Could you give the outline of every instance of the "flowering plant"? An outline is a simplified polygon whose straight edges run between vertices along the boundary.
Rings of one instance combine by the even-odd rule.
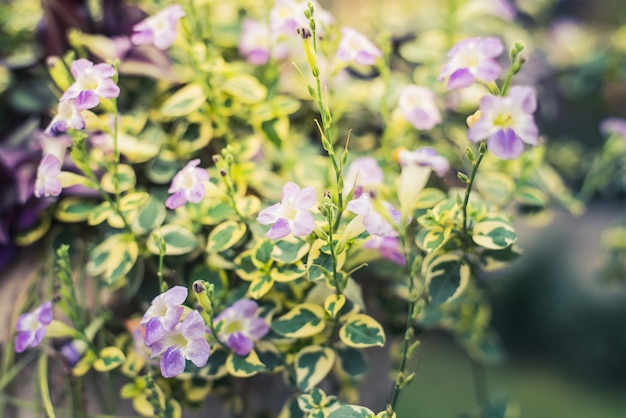
[[[391,34],[383,32],[375,39],[345,25],[314,1],[277,0],[266,6],[243,0],[216,4],[209,1],[163,5],[141,2],[149,16],[136,21],[123,37],[125,48],[104,35],[70,36],[71,50],[46,61],[59,103],[40,134],[40,162],[30,188],[46,207],[20,236],[22,246],[40,242],[42,252],[55,255],[57,270],[42,287],[39,307],[21,316],[16,325],[15,351],[42,346],[39,381],[46,414],[54,416],[46,372],[50,362],[62,359],[78,386],[86,374],[110,374],[123,383],[119,392],[141,416],[178,417],[185,406],[200,407],[208,396],[219,399],[224,408],[239,416],[324,417],[398,417],[398,397],[416,376],[412,362],[424,332],[439,328],[455,336],[477,365],[499,357],[499,339],[490,327],[490,311],[479,277],[508,265],[521,254],[514,225],[518,207],[541,211],[557,203],[576,213],[581,207],[544,159],[543,139],[535,122],[539,94],[527,79],[519,85],[516,79],[525,65],[524,45],[503,39],[500,33],[469,33],[450,26],[447,39],[427,61],[396,66]],[[378,397],[359,400],[357,388],[368,374],[368,354],[392,356],[392,382],[379,382]],[[261,403],[248,394],[265,390],[262,374],[286,389]],[[484,399],[477,416],[490,416],[495,400]],[[140,65],[132,56],[144,52]]]

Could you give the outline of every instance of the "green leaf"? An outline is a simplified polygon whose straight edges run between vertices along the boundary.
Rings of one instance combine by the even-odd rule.
[[[476,224],[472,231],[472,238],[475,243],[484,248],[492,250],[499,250],[507,247],[514,243],[517,239],[517,235],[512,225],[506,222],[498,221],[484,221]]]
[[[315,345],[308,346],[297,353],[294,363],[297,385],[301,392],[306,392],[310,390],[324,379],[331,370],[335,360],[335,353],[331,348]]]
[[[124,192],[130,190],[135,187],[136,183],[136,175],[134,170],[131,166],[123,164],[119,164],[118,167],[118,192]],[[109,193],[115,193],[115,189],[114,176],[112,172],[107,171],[101,178],[101,185],[104,190]]]
[[[201,222],[205,225],[216,225],[233,216],[235,213],[231,206],[228,203],[218,202],[211,206],[202,214]]]
[[[266,369],[265,365],[260,360],[254,349],[248,355],[244,356],[240,356],[234,353],[230,353],[226,362],[226,368],[230,374],[236,377],[250,377]]]
[[[469,282],[470,272],[470,268],[457,254],[446,253],[444,254],[436,254],[431,258],[424,261],[425,270],[424,274],[427,288],[430,299],[430,306],[436,306],[454,300],[464,291]]]
[[[325,328],[324,311],[320,306],[310,303],[305,303],[297,305],[287,313],[273,321],[272,325],[272,329],[283,336],[290,338],[300,338],[309,337],[319,333]]]
[[[236,221],[230,220],[224,222],[213,229],[209,235],[206,250],[208,252],[221,252],[230,248],[241,240],[247,231],[246,225]]]
[[[305,413],[301,409],[297,401],[299,395],[293,395],[287,400],[281,409],[280,414],[279,412],[278,418],[305,418]]]
[[[85,198],[73,197],[69,197],[61,200],[55,211],[55,217],[59,220],[67,223],[78,222],[82,222],[87,220],[90,214],[95,208],[99,206],[99,203],[92,200],[86,200]]]
[[[155,229],[152,233],[159,237],[162,235],[166,245],[165,250],[165,255],[181,255],[190,253],[198,247],[198,240],[193,233],[180,225],[171,224],[167,224],[159,228]],[[156,242],[152,239],[148,239],[146,243],[147,250],[152,253],[158,255],[160,252]]]
[[[322,280],[325,279],[324,270],[328,271],[332,271],[333,268],[331,255],[323,251],[323,247],[327,244],[322,240],[318,240],[313,243],[310,249],[307,260],[308,277],[310,281]],[[336,269],[340,270],[346,259],[346,252],[337,255],[337,262]]]
[[[87,219],[87,223],[91,226],[98,225],[105,221],[112,216],[113,216],[114,212],[109,203],[105,201],[101,203],[88,213]]]
[[[271,272],[272,278],[277,282],[290,282],[304,276],[307,272],[303,262],[299,261],[292,264],[279,264],[274,267]]]
[[[519,202],[525,205],[536,207],[544,207],[548,204],[549,200],[548,196],[543,192],[537,189],[532,187],[525,186],[520,188],[515,195],[515,199]]]
[[[51,224],[51,217],[48,213],[44,212],[39,215],[39,216],[35,222],[28,228],[19,232],[14,238],[15,244],[21,246],[27,246],[37,241],[45,235],[49,231]]]
[[[139,209],[135,218],[133,219],[132,224],[133,231],[138,234],[144,234],[160,226],[165,219],[166,215],[166,209],[164,204],[159,200],[151,196]]]
[[[515,189],[515,183],[511,177],[502,173],[494,172],[486,172],[479,175],[476,181],[476,187],[482,196],[487,200],[498,205],[506,205],[510,200]]]
[[[231,354],[224,349],[218,346],[212,347],[212,349],[206,366],[202,370],[202,375],[210,377],[213,379],[218,379],[228,375],[229,371],[226,364]]]
[[[419,193],[414,207],[417,209],[427,209],[431,208],[441,201],[446,198],[446,194],[442,191],[438,189],[434,188],[425,188]]]
[[[339,335],[343,343],[350,347],[361,348],[376,346],[384,346],[385,342],[385,334],[381,325],[373,318],[365,314],[353,314],[348,316],[344,325],[340,328]]]
[[[178,164],[176,154],[168,150],[160,151],[157,156],[146,165],[146,175],[149,180],[157,184],[165,184],[169,183],[180,168]]]
[[[421,228],[415,237],[417,246],[424,251],[428,253],[431,253],[442,246],[445,242],[449,235],[450,230],[437,226],[431,228]]]
[[[125,156],[128,161],[135,164],[142,163],[152,159],[158,155],[165,136],[161,130],[154,128],[148,128],[137,137],[123,133],[120,133],[118,139],[118,147],[121,154]]]
[[[193,83],[185,86],[170,96],[162,105],[160,109],[161,114],[166,117],[178,117],[185,116],[197,110],[207,100],[202,87],[198,84]]]
[[[147,202],[150,197],[150,194],[146,192],[132,192],[123,196],[120,200],[120,204],[119,208],[122,212],[126,212],[135,210]]]
[[[293,263],[303,258],[306,254],[310,247],[310,245],[304,240],[292,235],[290,235],[282,239],[274,242],[272,247],[271,258],[282,263]]]
[[[248,195],[246,196],[238,197],[236,203],[237,209],[242,216],[247,218],[252,217],[258,213],[261,206],[261,202],[259,198],[253,195]]]
[[[213,128],[211,122],[205,122],[203,123],[190,123],[186,128],[182,135],[178,135],[178,139],[175,144],[177,152],[182,155],[189,155],[206,147],[212,139],[213,133]]]
[[[111,286],[128,273],[134,265],[137,259],[138,253],[138,245],[131,234],[114,234],[107,238],[93,249],[90,253],[90,258],[86,267],[88,273],[94,276],[101,275],[107,284]]]
[[[249,286],[248,291],[253,299],[259,299],[271,290],[274,284],[273,278],[270,275],[264,274],[252,280]]]
[[[114,369],[123,364],[125,360],[125,356],[123,352],[117,347],[113,346],[109,346],[102,349],[99,354],[98,358],[93,364],[94,369],[100,372],[106,372]]]
[[[333,411],[328,415],[328,418],[374,418],[375,414],[369,409],[365,407],[356,405],[351,405],[345,404]]]
[[[235,273],[242,279],[248,281],[254,280],[258,278],[264,274],[255,263],[254,250],[253,249],[242,252],[239,256],[234,259],[235,267]]]
[[[369,369],[368,363],[363,351],[357,349],[352,347],[338,347],[336,350],[339,368],[345,374],[353,378],[358,378],[367,374]]]
[[[237,100],[243,103],[250,104],[258,103],[265,99],[267,92],[267,88],[257,80],[254,76],[248,74],[240,73],[230,78],[221,86],[222,91],[232,96]]]
[[[324,305],[325,310],[331,318],[335,318],[340,310],[342,309],[346,301],[345,295],[341,294],[336,294],[334,293],[325,298]]]
[[[255,342],[255,350],[260,360],[265,366],[267,370],[272,370],[283,365],[284,361],[283,356],[276,346],[272,343],[268,341],[260,340]]]

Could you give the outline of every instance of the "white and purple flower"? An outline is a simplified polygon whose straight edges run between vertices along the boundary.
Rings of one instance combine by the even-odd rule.
[[[200,163],[200,159],[195,159],[188,162],[185,167],[176,174],[173,179],[168,192],[173,193],[166,201],[166,206],[170,209],[175,209],[183,206],[186,202],[199,203],[205,197],[205,189],[204,182],[209,181],[209,174],[205,169],[197,167]]]
[[[218,334],[218,338],[228,347],[240,356],[244,356],[250,353],[254,346],[254,342],[264,337],[269,332],[269,327],[266,320],[257,315],[258,305],[255,301],[247,299],[243,299],[236,302],[222,311],[214,320],[215,327],[219,327]]]
[[[61,162],[54,154],[50,153],[44,155],[38,167],[35,185],[34,194],[37,197],[59,196],[62,190],[62,185],[59,178],[59,175],[61,171]]]
[[[398,102],[398,108],[404,117],[417,129],[424,130],[431,129],[442,121],[441,115],[435,103],[435,95],[433,91],[425,87],[414,85],[410,85],[403,88],[400,94]]]
[[[85,128],[85,122],[79,110],[75,106],[75,100],[68,100],[59,102],[57,115],[53,119],[45,131],[46,134],[53,136],[66,132],[70,127],[76,130],[81,130]]]
[[[74,104],[76,110],[80,111],[93,108],[99,104],[101,98],[108,99],[118,97],[120,92],[119,88],[111,78],[116,74],[115,69],[110,65],[102,63],[94,65],[93,62],[86,59],[78,59],[71,64],[71,72],[75,81],[61,97],[59,101],[63,102],[75,99]]]
[[[29,347],[36,347],[42,341],[46,334],[46,326],[49,325],[53,318],[52,309],[52,303],[47,301],[32,311],[21,315],[18,319],[16,325],[17,334],[15,340],[15,352],[20,353]]]
[[[133,33],[131,37],[131,42],[136,45],[141,45],[152,44],[157,48],[163,50],[167,49],[175,40],[177,35],[176,26],[179,20],[185,16],[185,12],[180,5],[175,4],[167,7],[156,14],[147,18],[133,26]]]
[[[387,259],[401,265],[405,265],[405,260],[399,239],[395,236],[383,236],[383,237],[372,235],[364,242],[363,247],[368,249],[377,250],[383,258]]]
[[[344,27],[341,29],[342,37],[339,43],[336,55],[336,59],[344,65],[348,65],[354,63],[361,65],[373,65],[378,58],[382,57],[382,51],[377,47],[363,34],[350,28]]]
[[[402,150],[399,155],[400,164],[402,168],[398,190],[398,196],[400,203],[400,211],[402,215],[406,220],[410,216],[413,206],[419,194],[425,186],[433,169],[441,178],[449,170],[449,163],[447,159],[441,156],[431,147],[423,147],[411,152],[406,150]]]
[[[476,122],[471,125],[468,131],[468,138],[473,142],[479,142],[487,138],[487,147],[493,154],[502,159],[512,159],[517,157],[524,151],[524,143],[531,145],[538,145],[538,129],[532,115],[536,108],[536,98],[534,89],[527,86],[515,86],[510,89],[508,97],[488,95],[483,96],[480,102],[480,116]]]
[[[175,286],[165,292],[157,296],[152,300],[151,304],[139,323],[146,328],[145,342],[149,346],[155,342],[162,339],[167,333],[175,328],[184,312],[184,308],[182,305],[186,299],[188,294],[187,288],[180,286]]]
[[[461,40],[451,49],[447,55],[449,59],[445,65],[437,81],[442,81],[447,78],[448,80],[447,85],[449,89],[469,87],[476,80],[486,83],[496,80],[502,72],[502,68],[495,59],[503,52],[504,48],[501,41],[497,38],[493,37],[484,38],[477,37]]]
[[[287,57],[289,53],[289,49],[285,43],[278,43],[274,40],[267,23],[249,18],[245,18],[242,22],[242,32],[239,39],[238,50],[241,55],[246,57],[246,59],[250,64],[257,65],[262,65],[267,63],[270,58],[283,59]]]
[[[352,162],[347,171],[344,177],[344,188],[343,192],[346,196],[354,186],[354,198],[357,199],[364,193],[374,193],[383,182],[383,172],[375,158],[369,157],[359,157]]]
[[[357,227],[355,231],[361,230],[357,234],[350,232],[351,238],[359,234],[365,229],[370,235],[381,236],[396,236],[398,233],[381,214],[374,210],[369,194],[363,193],[358,199],[354,199],[349,202],[345,208],[357,215],[346,228],[346,232],[351,229],[351,224],[356,223]],[[386,202],[382,202],[388,212],[390,217],[395,223],[399,222],[400,215],[390,203]]]
[[[260,224],[265,225],[274,224],[266,234],[269,239],[279,239],[287,236],[290,232],[297,236],[307,236],[314,230],[315,226],[313,215],[310,209],[314,206],[316,199],[315,190],[311,187],[306,187],[302,189],[296,184],[292,182],[288,182],[283,188],[281,202],[273,205],[261,211],[256,219]]]
[[[308,20],[303,13],[308,9],[308,2],[312,4],[315,10],[314,14],[314,18],[316,22],[316,32],[322,35],[325,27],[332,23],[333,19],[332,15],[321,7],[317,1],[297,0],[276,0],[274,5],[269,13],[269,20],[270,30],[276,40],[283,36],[295,36],[299,27],[309,28]]]
[[[152,358],[161,355],[160,366],[162,376],[168,378],[175,377],[185,370],[186,360],[190,360],[195,366],[202,367],[206,365],[210,354],[210,347],[206,338],[206,325],[198,311],[192,310],[183,321],[179,323],[172,329],[168,331],[159,339],[150,343],[151,354]]]
[[[611,117],[603,120],[600,125],[600,131],[603,135],[607,136],[614,135],[620,136],[626,139],[626,120],[619,118],[615,117]]]

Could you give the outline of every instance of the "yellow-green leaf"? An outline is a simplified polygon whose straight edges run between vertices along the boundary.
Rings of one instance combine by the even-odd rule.
[[[240,73],[228,79],[221,87],[224,92],[232,96],[237,100],[243,103],[250,104],[258,103],[265,99],[267,92],[267,88],[262,84],[253,76],[248,74]]]
[[[323,308],[317,305],[310,303],[303,303],[296,306],[287,313],[274,320],[271,327],[278,333],[286,337],[293,338],[300,338],[309,337],[319,333],[324,329],[325,325]]]
[[[240,356],[234,353],[230,353],[226,362],[226,368],[230,374],[236,377],[250,377],[265,369],[265,365],[260,360],[256,352],[253,349],[247,356]]]
[[[384,346],[385,342],[385,334],[381,325],[373,318],[365,314],[360,313],[348,316],[346,321],[339,331],[339,336],[343,343],[350,347],[361,348],[376,346]]]
[[[220,224],[213,229],[209,235],[206,250],[208,252],[219,252],[224,251],[230,248],[241,240],[247,231],[246,225],[237,221],[229,220]]]
[[[264,274],[252,280],[249,286],[248,291],[253,299],[259,299],[269,292],[272,288],[274,284],[274,281],[272,277],[266,274]]]
[[[125,360],[125,356],[123,352],[117,347],[113,346],[103,348],[100,352],[98,358],[93,364],[94,369],[101,372],[109,371],[123,364]]]
[[[197,110],[206,100],[206,96],[201,85],[192,83],[185,86],[169,97],[162,105],[160,111],[163,116],[170,117],[178,117],[185,116]]]
[[[72,197],[62,199],[55,211],[55,217],[60,221],[69,223],[86,221],[89,217],[90,213],[94,211],[95,208],[99,206],[99,203],[92,200],[87,200],[84,198]]]
[[[472,238],[475,243],[486,249],[497,250],[505,248],[514,243],[517,239],[517,235],[512,225],[506,222],[498,221],[483,221],[475,225],[472,231]]]
[[[434,253],[423,262],[425,279],[431,306],[436,306],[453,300],[460,296],[467,286],[470,276],[470,268],[458,255],[451,253],[438,254]]]
[[[192,232],[182,226],[173,224],[167,224],[153,231],[158,237],[162,236],[165,242],[165,255],[181,255],[190,253],[198,247],[198,240]],[[159,249],[154,239],[147,239],[146,246],[149,251],[154,254],[159,254]]]
[[[128,165],[122,164],[118,166],[118,177],[117,175],[118,182],[118,192],[124,192],[129,190],[135,187],[136,181],[136,175],[134,169]],[[107,171],[102,177],[101,182],[102,187],[106,192],[111,193],[115,193],[115,189],[114,176],[112,172]]]
[[[335,361],[335,352],[330,348],[317,345],[308,346],[298,352],[295,359],[294,366],[298,388],[303,392],[307,392],[323,380],[329,373]]]
[[[335,318],[337,314],[342,308],[347,300],[343,294],[337,294],[333,293],[326,297],[324,304],[324,308],[330,317]]]

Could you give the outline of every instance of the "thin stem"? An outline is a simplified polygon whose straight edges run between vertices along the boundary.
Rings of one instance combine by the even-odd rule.
[[[484,365],[470,358],[471,364],[471,368],[475,395],[478,406],[482,406],[487,404],[489,398],[488,391],[488,387],[487,383],[485,370]]]
[[[400,238],[401,244],[403,249],[406,266],[409,279],[408,285],[409,299],[407,306],[407,317],[401,353],[401,362],[399,366],[397,375],[392,394],[390,404],[391,410],[395,410],[396,405],[399,395],[405,384],[403,380],[409,356],[408,352],[413,335],[412,328],[412,319],[415,308],[418,302],[426,297],[424,291],[419,296],[414,295],[415,291],[414,280],[414,274],[413,269],[410,265],[410,260],[406,237],[406,227],[401,229]]]
[[[475,162],[473,162],[472,169],[466,188],[465,193],[462,210],[463,216],[463,235],[467,236],[468,231],[467,210],[468,205],[470,196],[474,181],[480,165],[483,159],[486,152],[486,144],[484,140],[479,144],[479,154]]]

